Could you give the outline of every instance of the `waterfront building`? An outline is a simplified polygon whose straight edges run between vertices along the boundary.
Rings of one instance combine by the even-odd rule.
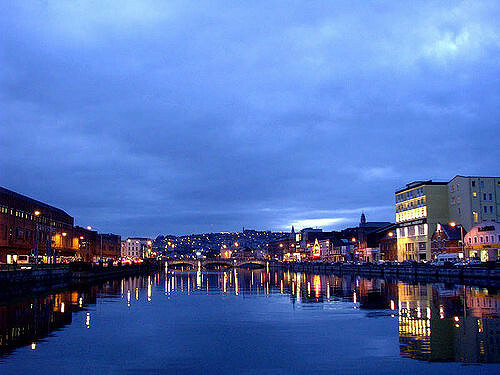
[[[152,248],[152,240],[148,238],[138,237],[130,237],[122,242],[121,251],[121,258],[138,258],[142,259],[150,257]]]
[[[474,258],[479,259],[482,261],[495,261],[500,259],[500,223],[491,221],[487,221],[476,225],[466,234],[464,239],[465,245],[465,256],[469,258]]]
[[[468,231],[477,224],[487,221],[493,221],[500,222],[500,177],[468,176],[456,176],[448,183],[449,199],[449,220],[463,226],[466,231]]]
[[[398,226],[397,234],[398,240],[398,260],[429,260],[436,256],[432,252],[432,236],[437,228],[437,224],[448,225],[455,225],[463,231],[469,231],[474,225],[487,221],[500,221],[500,177],[470,176],[456,176],[448,182],[416,181],[395,192],[396,222]]]
[[[448,195],[447,182],[434,182],[430,180],[428,181],[418,181],[407,184],[405,188],[396,191],[395,195],[396,211],[397,237],[398,261],[410,260],[421,261],[431,259],[431,236],[436,229],[438,222],[449,222]]]
[[[356,236],[351,238],[351,240],[356,246],[356,252],[358,260],[374,262],[375,261],[380,260],[380,253],[379,244],[380,236],[377,231],[392,225],[390,222],[367,222],[365,214],[362,212],[359,225],[356,229]]]
[[[375,237],[378,244],[379,250],[379,259],[385,261],[393,261],[397,260],[397,225],[393,223],[375,231],[373,234]]]
[[[0,262],[5,263],[17,262],[19,255],[33,256],[38,248],[38,255],[45,257],[46,261],[50,260],[57,250],[57,255],[74,255],[78,247],[78,241],[72,233],[74,219],[63,210],[4,188],[0,186]]]
[[[458,254],[461,259],[463,256],[463,250],[462,241],[465,234],[463,228],[454,224],[454,222],[452,225],[448,224],[437,223],[436,229],[433,233],[431,237],[431,252],[434,257],[440,254],[447,254],[454,253]]]
[[[99,234],[97,239],[100,253],[99,255],[100,257],[102,253],[102,258],[106,259],[107,258],[118,259],[121,255],[121,236],[110,233],[107,234]]]

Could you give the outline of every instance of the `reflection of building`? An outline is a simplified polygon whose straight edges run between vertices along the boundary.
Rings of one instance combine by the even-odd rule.
[[[477,258],[482,260],[480,261],[495,261],[500,258],[500,223],[494,222],[484,222],[473,227],[465,236],[464,240],[466,249],[465,248],[466,257]]]
[[[499,296],[490,296],[486,293],[467,288],[442,289],[438,287],[429,285],[410,285],[399,282],[399,333],[401,354],[416,359],[431,361],[493,362],[500,362],[500,322],[499,317],[500,305]]]

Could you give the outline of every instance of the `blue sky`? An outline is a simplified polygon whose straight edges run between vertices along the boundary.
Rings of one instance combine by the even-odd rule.
[[[127,236],[238,230],[242,227],[279,230],[312,225],[338,229],[356,223],[363,210],[369,220],[394,220],[394,191],[410,181],[420,179],[448,180],[455,175],[499,175],[500,11],[497,1],[254,1],[250,3],[234,1],[42,1],[2,2],[0,15],[0,185],[67,210],[80,224]]]

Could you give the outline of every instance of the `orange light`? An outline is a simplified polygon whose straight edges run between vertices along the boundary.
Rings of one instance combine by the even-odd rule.
[[[389,232],[388,235],[389,237],[393,237],[394,235],[394,233],[393,232]]]
[[[356,238],[354,236],[351,240],[352,242],[356,242]]]
[[[451,222],[448,224],[452,227],[455,227],[456,225],[456,223],[455,222]]]
[[[67,236],[67,234],[68,233],[64,232],[62,234],[63,237]]]
[[[35,212],[34,210],[34,215],[37,216],[38,216],[42,213],[40,211],[36,210]]]

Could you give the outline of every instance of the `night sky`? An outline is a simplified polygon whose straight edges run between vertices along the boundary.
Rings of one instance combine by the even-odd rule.
[[[449,180],[456,175],[499,175],[500,147],[500,7],[498,1],[244,1],[40,1],[3,1],[0,6],[0,185],[61,208],[74,217],[77,224],[93,226],[100,231],[129,235],[178,234],[253,229],[282,230],[312,226],[336,229],[356,224],[363,210],[369,221],[394,221],[394,191],[415,179]]]

